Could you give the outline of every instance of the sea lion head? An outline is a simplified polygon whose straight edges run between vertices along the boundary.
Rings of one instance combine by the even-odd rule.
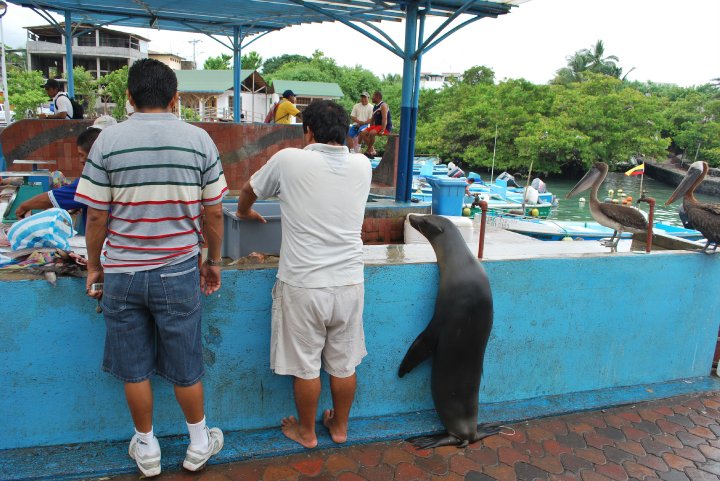
[[[408,217],[410,224],[417,230],[424,235],[427,239],[431,241],[444,232],[445,232],[448,227],[453,225],[451,221],[444,217],[435,215],[423,215],[409,214]]]

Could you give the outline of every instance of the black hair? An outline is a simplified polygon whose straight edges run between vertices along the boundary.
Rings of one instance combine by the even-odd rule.
[[[154,59],[141,59],[134,62],[129,70],[127,88],[138,110],[145,108],[167,108],[176,92],[177,92],[177,79],[175,73],[166,65]]]
[[[345,141],[350,120],[348,115],[344,108],[335,102],[328,100],[325,100],[311,103],[302,113],[303,125],[303,131],[307,132],[308,127],[312,130],[315,140],[319,143],[329,143],[333,142],[342,145]]]
[[[374,95],[377,95],[381,101],[383,99],[383,95],[381,91],[377,90],[374,93]]]
[[[77,138],[76,143],[77,146],[82,148],[88,154],[94,143],[102,131],[101,129],[91,127],[81,133]]]

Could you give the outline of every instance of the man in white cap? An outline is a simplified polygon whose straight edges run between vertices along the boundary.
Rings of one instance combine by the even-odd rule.
[[[362,91],[360,98],[360,102],[354,105],[350,115],[353,125],[351,125],[348,132],[347,145],[350,150],[359,153],[360,149],[358,138],[359,133],[367,128],[371,123],[373,112],[373,106],[369,102],[369,93],[366,91]]]
[[[84,226],[86,218],[87,206],[74,200],[79,178],[69,184],[37,195],[25,201],[16,208],[15,214],[18,219],[29,216],[33,210],[43,210],[55,207],[64,209],[69,211],[72,210],[81,209],[83,213],[82,220],[82,231],[84,231]],[[79,135],[76,141],[77,149],[80,159],[81,166],[84,166],[88,154],[95,141],[103,129],[108,127],[117,123],[113,117],[106,115],[95,120],[94,124]]]

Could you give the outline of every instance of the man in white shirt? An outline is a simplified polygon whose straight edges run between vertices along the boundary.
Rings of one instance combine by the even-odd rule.
[[[46,83],[43,87],[48,95],[48,97],[52,99],[54,106],[54,114],[40,114],[38,118],[57,119],[72,119],[74,113],[72,104],[67,94],[60,90],[60,83],[54,79],[48,79]]]
[[[308,449],[317,446],[315,422],[321,387],[320,366],[329,374],[334,409],[324,410],[323,421],[335,443],[346,442],[349,415],[356,388],[355,368],[366,354],[362,318],[364,302],[364,272],[361,232],[371,179],[371,167],[364,155],[349,152],[344,144],[349,120],[345,109],[331,101],[312,102],[303,112],[304,149],[286,148],[275,154],[241,189],[237,214],[242,219],[266,222],[252,207],[256,199],[277,196],[281,206],[282,240],[279,265],[273,296],[270,367],[277,374],[294,376],[294,394],[299,420],[290,415],[282,420],[282,433]]]
[[[347,144],[348,148],[356,153],[360,152],[360,148],[358,140],[359,133],[367,128],[371,123],[373,112],[373,108],[372,104],[369,104],[369,92],[363,91],[360,97],[360,102],[354,105],[350,115],[353,123],[349,129],[348,133]]]

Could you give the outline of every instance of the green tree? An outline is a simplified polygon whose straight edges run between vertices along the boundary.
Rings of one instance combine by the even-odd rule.
[[[98,81],[99,90],[101,95],[106,102],[109,99],[116,104],[111,113],[111,115],[118,120],[122,120],[126,117],[125,104],[127,100],[127,83],[129,67],[125,66],[122,68],[114,71],[106,75],[101,77]]]
[[[311,61],[312,58],[297,54],[285,54],[277,57],[271,57],[264,61],[262,65],[262,71],[264,75],[269,75],[275,72],[287,63],[307,63]]]
[[[214,57],[209,57],[204,63],[203,68],[206,70],[228,70],[232,68],[231,65],[232,56],[228,54],[222,53],[218,56]]]
[[[263,62],[262,57],[258,53],[254,51],[250,51],[249,53],[241,56],[241,65],[242,69],[255,70],[259,70]]]
[[[586,72],[590,72],[598,74],[606,75],[611,77],[620,78],[623,70],[618,66],[619,58],[614,55],[605,56],[605,48],[602,40],[598,40],[590,49],[582,49],[567,57],[567,66],[558,70],[555,77],[551,83],[564,85],[573,82],[585,81]]]
[[[475,66],[465,71],[462,75],[462,83],[469,85],[488,84],[493,84],[495,79],[495,74],[493,70],[484,66]]]
[[[89,118],[94,118],[98,95],[98,83],[91,73],[87,72],[83,67],[79,66],[73,68],[73,75],[75,95],[75,99],[82,104],[85,111],[85,115]],[[63,78],[67,78],[66,74],[63,74]]]
[[[8,85],[9,101],[16,113],[15,116],[18,119],[34,116],[38,107],[44,102],[49,100],[47,95],[42,87],[44,80],[42,72],[38,71],[29,71],[13,68],[8,70]]]

